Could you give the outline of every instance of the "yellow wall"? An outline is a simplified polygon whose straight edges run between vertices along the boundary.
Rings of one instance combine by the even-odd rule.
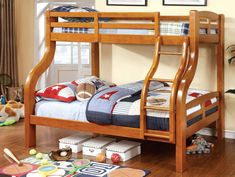
[[[32,69],[34,62],[34,0],[15,0],[16,10],[16,23],[17,43],[17,50],[18,64],[19,78],[19,82],[20,84],[24,84],[24,83],[29,71]]]
[[[153,52],[153,46],[127,45],[111,45],[103,44],[101,47],[101,77],[108,80],[118,83],[124,83],[136,80],[143,79],[148,70],[148,69],[151,64]],[[162,0],[148,0],[148,7],[112,6],[106,6],[106,0],[96,0],[96,8],[100,11],[143,11],[148,12],[155,11],[159,11],[164,15],[188,15],[189,10],[193,9],[200,10],[209,10],[225,14],[226,18],[225,29],[225,46],[234,43],[233,35],[235,36],[234,24],[235,20],[235,11],[230,7],[234,2],[230,0],[223,1],[219,0],[208,0],[208,7],[197,7],[175,6],[177,7],[169,6],[162,6]],[[33,66],[34,54],[34,0],[16,0],[17,6],[16,12],[17,20],[17,42],[18,48],[19,70],[20,83],[24,83],[28,73]],[[202,47],[200,55],[200,60],[196,76],[193,82],[193,86],[206,89],[214,89],[216,84],[215,71],[215,63],[212,56],[213,56],[211,48]],[[235,102],[235,96],[230,95],[226,95],[226,130],[230,130],[235,131],[235,109],[233,109]],[[225,85],[226,89],[231,88],[235,88],[235,65],[228,65],[225,59]],[[161,62],[160,69],[158,73],[159,76],[165,77],[172,76],[176,64],[176,61],[168,59]]]

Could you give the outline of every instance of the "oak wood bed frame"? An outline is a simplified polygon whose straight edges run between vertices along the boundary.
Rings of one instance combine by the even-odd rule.
[[[176,172],[183,172],[186,167],[186,138],[190,136],[202,128],[216,121],[218,139],[223,139],[224,135],[224,33],[224,15],[220,15],[209,11],[196,11],[194,10],[189,12],[189,16],[160,16],[160,12],[142,13],[127,13],[93,12],[89,13],[79,12],[58,12],[46,11],[46,47],[44,55],[38,64],[32,70],[29,74],[25,86],[25,145],[28,147],[36,145],[36,125],[48,126],[67,129],[85,131],[102,134],[164,142],[176,144]],[[46,71],[53,59],[56,46],[56,41],[91,42],[92,50],[92,74],[99,77],[99,43],[126,44],[146,44],[155,45],[155,50],[152,65],[144,81],[144,85],[141,95],[141,105],[140,128],[135,128],[111,125],[98,125],[98,124],[44,117],[39,117],[35,115],[35,98],[34,94],[39,77]],[[198,62],[199,44],[206,44],[215,46],[217,69],[217,90],[202,96],[186,104],[186,98],[189,87],[194,77]],[[146,110],[151,109],[160,110],[153,106],[146,106],[146,100],[148,87],[151,80],[165,81],[172,82],[172,89],[169,108],[165,109],[159,109],[169,111],[169,131],[149,130],[146,127]],[[178,55],[181,61],[180,66],[174,80],[153,78],[155,72],[156,72],[161,55]],[[190,27],[190,31],[188,36],[160,36],[160,21],[189,21]],[[156,33],[153,35],[134,35],[112,34],[100,34],[98,30],[102,28],[121,29],[152,29]],[[71,27],[94,28],[94,34],[53,33],[52,27]],[[102,17],[120,20],[152,20],[153,24],[117,23],[113,22],[105,23],[100,23],[98,19]],[[93,22],[86,23],[58,22],[58,17],[89,17],[94,18]],[[161,45],[182,45],[182,52],[161,51]],[[186,110],[200,104],[202,109],[192,114],[187,116]],[[201,120],[187,127],[186,122],[194,117],[199,115],[203,116]],[[213,97],[217,97],[217,101],[207,108],[204,103]],[[204,113],[216,105],[219,109],[208,116]],[[206,34],[199,34],[199,28],[203,28],[207,30]],[[217,33],[212,35],[210,31],[215,28]]]

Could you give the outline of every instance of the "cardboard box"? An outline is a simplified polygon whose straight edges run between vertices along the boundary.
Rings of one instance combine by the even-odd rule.
[[[114,138],[102,137],[97,137],[92,139],[91,139],[87,141],[82,144],[83,146],[83,155],[86,155],[95,156],[100,153],[105,153],[106,149],[106,145],[107,146],[114,142],[115,140]]]
[[[112,144],[106,147],[106,158],[111,159],[112,154],[115,153],[119,154],[121,158],[121,161],[126,161],[140,154],[141,154],[141,144],[137,142],[132,141],[122,140],[122,141],[115,143]]]
[[[64,148],[69,147],[71,148],[73,153],[81,152],[82,150],[82,143],[92,138],[92,135],[87,134],[83,134],[79,133],[79,134],[72,135],[61,139],[59,139],[59,147],[60,149]]]

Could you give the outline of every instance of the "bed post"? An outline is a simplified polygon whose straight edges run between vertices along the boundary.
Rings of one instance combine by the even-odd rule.
[[[216,47],[217,65],[217,90],[219,93],[219,118],[216,123],[217,129],[217,134],[218,140],[222,140],[224,137],[224,121],[225,123],[224,116],[224,15],[219,15],[219,42]]]
[[[91,43],[91,63],[92,75],[99,77],[99,44],[98,42],[96,43]]]
[[[43,72],[45,72],[51,63],[53,59],[55,51],[55,41],[51,41],[51,36],[50,38],[51,30],[50,22],[54,22],[58,19],[54,17],[50,17],[50,13],[51,12],[47,11],[45,16],[46,20],[46,41],[45,52],[42,59],[40,61],[30,72],[26,80],[25,86],[24,89],[25,115],[25,146],[27,147],[31,147],[36,145],[36,125],[32,124],[31,125],[30,116],[34,114],[35,102],[35,95],[36,85],[39,79]]]
[[[179,86],[177,97],[176,116],[176,171],[182,173],[186,168],[186,134],[187,126],[186,121],[187,123],[186,116],[186,102],[187,92],[190,85],[192,81],[196,71],[198,60],[198,53],[199,31],[199,13],[196,11],[190,11],[190,17],[189,21],[190,25],[190,50],[189,61],[187,69],[183,77]]]

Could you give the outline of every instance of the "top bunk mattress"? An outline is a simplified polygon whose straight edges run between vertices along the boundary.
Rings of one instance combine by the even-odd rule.
[[[160,34],[163,35],[168,35],[181,36],[188,35],[189,31],[189,23],[187,22],[161,22],[160,25]],[[143,29],[101,29],[103,28],[99,29],[99,34],[113,34],[140,35],[153,35],[155,34],[155,30]],[[78,28],[60,27],[61,28],[55,27],[57,28],[53,28],[53,32],[56,33],[75,33],[90,34],[94,34],[94,29],[90,28]],[[153,22],[148,22],[151,23]]]

